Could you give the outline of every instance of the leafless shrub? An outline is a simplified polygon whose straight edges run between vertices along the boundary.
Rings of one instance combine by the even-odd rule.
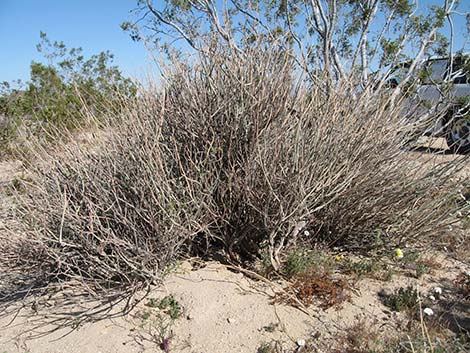
[[[120,116],[110,119],[109,133],[99,135],[92,146],[64,145],[60,157],[48,155],[44,150],[36,150],[38,161],[33,167],[35,177],[26,194],[18,195],[23,231],[14,237],[20,246],[15,254],[23,266],[27,262],[48,282],[64,283],[75,280],[93,291],[106,290],[117,285],[136,286],[158,280],[161,271],[175,258],[203,245],[222,247],[234,261],[250,261],[267,249],[273,268],[278,269],[288,247],[295,247],[297,240],[339,242],[345,246],[366,249],[376,246],[378,237],[382,246],[439,235],[454,219],[454,185],[451,176],[463,160],[431,166],[426,170],[408,158],[399,133],[407,128],[397,110],[390,109],[386,95],[365,94],[357,95],[340,89],[327,93],[303,80],[288,55],[257,48],[248,50],[243,57],[233,58],[221,49],[190,64],[176,60],[166,74],[162,89],[142,91],[134,101],[124,101]],[[0,260],[10,266],[16,265],[11,256]]]

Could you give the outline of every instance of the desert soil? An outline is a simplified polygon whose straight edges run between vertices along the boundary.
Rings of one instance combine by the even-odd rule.
[[[12,305],[9,312],[0,316],[0,352],[43,353],[63,352],[76,353],[107,353],[160,352],[166,349],[171,352],[211,353],[222,352],[255,353],[263,343],[275,341],[282,342],[283,347],[295,350],[300,340],[310,340],[319,352],[329,352],[340,334],[359,321],[365,321],[381,332],[393,332],[405,318],[405,314],[392,312],[381,303],[378,293],[410,285],[418,286],[423,294],[432,293],[435,287],[443,288],[443,294],[433,307],[436,315],[448,315],[452,323],[470,330],[470,314],[468,305],[444,313],[443,304],[448,308],[456,291],[454,280],[459,273],[470,270],[469,257],[455,258],[450,252],[436,251],[431,256],[441,267],[417,279],[404,273],[387,282],[367,278],[353,282],[350,301],[345,302],[341,308],[322,309],[314,306],[304,310],[273,300],[278,284],[260,281],[216,262],[185,261],[167,276],[162,284],[157,286],[127,314],[120,315],[123,303],[118,304],[96,322],[86,321],[59,328],[52,323],[56,319],[65,319],[73,323],[74,315],[84,308],[90,308],[90,303],[77,304],[62,313],[52,309],[56,304],[66,302],[69,293],[65,292],[60,296]],[[445,145],[436,145],[431,153],[424,151],[410,153],[411,158],[424,163],[458,157],[448,154],[435,154],[440,149],[445,149]],[[170,295],[179,303],[182,315],[174,321],[161,309],[153,304]],[[4,188],[19,171],[20,167],[17,162],[1,162],[0,167],[0,187]],[[1,208],[8,207],[8,200],[4,197]],[[0,219],[0,232],[3,227]]]

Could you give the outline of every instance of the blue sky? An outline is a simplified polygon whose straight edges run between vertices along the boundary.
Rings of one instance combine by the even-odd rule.
[[[128,35],[121,30],[120,23],[133,18],[130,12],[136,5],[136,0],[0,0],[0,82],[18,79],[27,80],[29,76],[29,67],[32,60],[40,61],[41,57],[36,50],[36,45],[39,41],[39,31],[45,31],[51,40],[63,41],[68,48],[75,47],[82,47],[86,57],[109,49],[115,56],[115,62],[125,74],[134,77],[138,77],[144,74],[149,68],[148,56],[142,43],[134,43]],[[456,21],[456,32],[455,49],[460,49],[464,43],[465,18],[459,17]],[[443,0],[421,0],[419,5],[424,6],[435,4],[441,4]],[[461,0],[461,11],[470,11],[470,0]],[[468,40],[465,50],[470,51]],[[157,4],[165,0],[157,0]]]
[[[136,0],[0,0],[0,82],[18,79],[27,80],[29,76],[29,67],[32,60],[40,60],[41,56],[36,52],[36,45],[39,41],[39,31],[45,31],[51,40],[63,41],[68,48],[75,47],[82,47],[86,57],[109,49],[115,56],[115,62],[125,74],[132,76],[139,76],[147,67],[147,53],[142,43],[134,43],[128,35],[121,30],[120,23],[132,17],[129,13],[136,5]]]

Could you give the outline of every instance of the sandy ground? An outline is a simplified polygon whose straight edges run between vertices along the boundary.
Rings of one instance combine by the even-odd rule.
[[[335,333],[343,331],[362,319],[381,327],[382,331],[393,330],[403,314],[389,312],[379,299],[378,291],[389,290],[410,284],[419,285],[423,293],[430,292],[437,286],[444,288],[444,297],[451,292],[453,276],[462,270],[469,270],[468,265],[441,257],[439,262],[445,266],[436,273],[418,280],[412,278],[400,277],[391,282],[382,282],[365,278],[356,284],[351,301],[346,303],[339,310],[332,308],[325,310],[310,308],[307,313],[295,308],[281,304],[273,304],[271,286],[250,279],[240,273],[236,273],[217,263],[209,263],[203,268],[193,269],[187,261],[167,278],[162,286],[157,287],[127,315],[91,323],[83,323],[74,329],[66,328],[41,336],[45,332],[56,327],[48,324],[43,315],[47,315],[47,307],[36,313],[31,307],[24,308],[12,323],[13,314],[0,320],[0,352],[11,352],[52,353],[56,352],[85,353],[105,353],[159,352],[162,339],[170,337],[170,352],[225,352],[254,353],[263,343],[275,340],[283,343],[283,347],[295,348],[298,340],[318,337],[318,352],[328,352],[328,345],[335,340]],[[162,298],[170,294],[182,305],[182,316],[167,327],[171,320],[159,309],[148,305],[155,298]],[[164,318],[159,320],[159,313]]]
[[[58,327],[49,323],[57,316],[49,308],[68,297],[66,292],[61,297],[44,299],[41,303],[27,302],[24,307],[12,306],[9,315],[0,315],[0,353],[52,353],[56,352],[83,353],[109,353],[160,352],[166,349],[172,352],[204,353],[219,352],[255,353],[264,342],[281,341],[284,348],[296,349],[298,341],[311,339],[319,352],[329,352],[338,334],[363,319],[383,332],[395,331],[403,314],[390,312],[380,301],[378,293],[383,290],[388,291],[411,284],[419,286],[423,294],[432,292],[436,286],[443,288],[442,303],[448,298],[450,302],[455,290],[453,280],[461,271],[470,271],[469,261],[455,260],[443,252],[432,256],[442,267],[418,279],[403,274],[388,282],[366,279],[355,282],[351,291],[351,300],[343,304],[342,309],[310,307],[306,312],[284,304],[273,302],[273,285],[254,280],[243,274],[229,269],[222,264],[211,262],[196,266],[188,261],[183,263],[165,279],[161,286],[156,287],[126,315],[110,315],[121,311],[122,304],[112,309],[107,318],[94,322],[78,322],[72,327],[63,328],[50,332]],[[171,294],[181,306],[181,317],[173,321],[166,312],[152,304]],[[18,170],[19,164],[4,161],[0,166],[0,186],[7,184]],[[470,329],[470,307],[456,308],[451,319]],[[417,151],[412,158],[428,160],[459,158],[446,153],[438,154]],[[73,322],[74,317],[69,310],[56,317],[64,317]],[[438,145],[433,148],[445,150],[445,146]],[[74,306],[74,310],[80,310],[80,306]],[[439,304],[434,309],[439,312]],[[3,199],[2,208],[6,205]]]

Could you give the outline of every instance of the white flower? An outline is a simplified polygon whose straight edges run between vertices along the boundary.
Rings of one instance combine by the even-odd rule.
[[[425,308],[423,311],[423,313],[429,316],[432,316],[434,313],[432,309],[430,308]]]
[[[305,346],[306,342],[304,341],[306,340],[300,339],[296,342],[299,347],[301,347]]]
[[[435,287],[434,289],[434,293],[438,294],[439,295],[443,294],[442,293],[442,288],[438,287]]]
[[[305,230],[304,233],[305,236],[309,236],[310,234],[311,233],[307,230]]]

